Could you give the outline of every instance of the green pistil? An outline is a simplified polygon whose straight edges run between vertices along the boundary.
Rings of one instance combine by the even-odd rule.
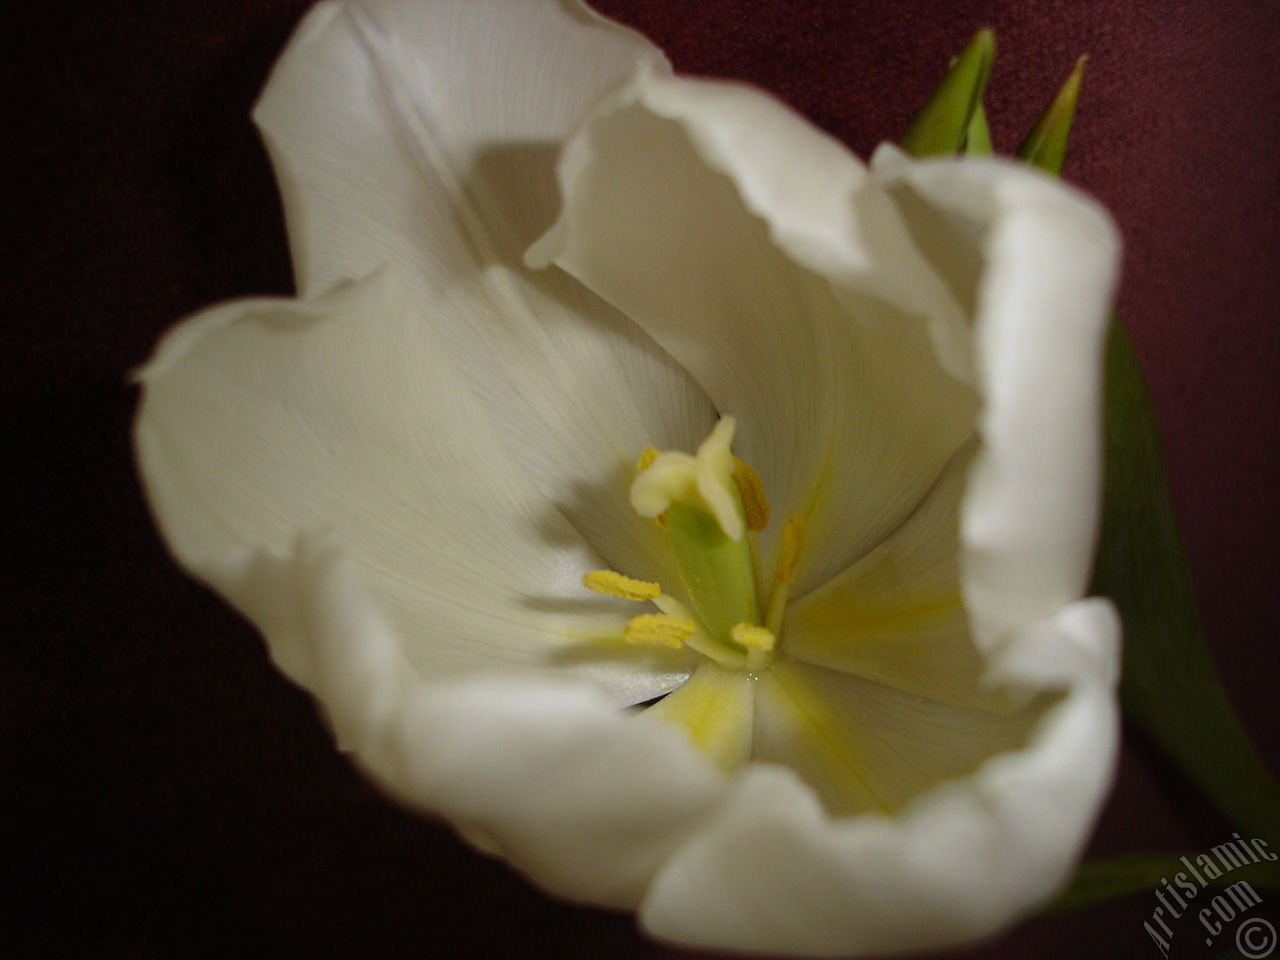
[[[749,536],[745,531],[738,542],[728,538],[711,512],[673,501],[666,512],[667,531],[675,559],[690,602],[712,637],[733,649],[742,649],[730,640],[730,630],[739,623],[760,624],[759,604],[756,592],[756,578]],[[737,506],[740,516],[743,510],[739,500]]]

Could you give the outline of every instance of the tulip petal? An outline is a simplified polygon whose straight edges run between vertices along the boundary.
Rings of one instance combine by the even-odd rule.
[[[849,816],[866,812],[893,814],[913,798],[947,780],[971,775],[988,757],[1023,746],[1045,703],[1033,703],[1014,713],[997,713],[924,699],[881,684],[839,672],[783,659],[760,677],[756,696],[755,727],[755,759],[787,765],[812,786],[833,816]]]
[[[787,608],[783,631],[783,650],[793,659],[872,680],[908,694],[941,703],[1004,712],[1013,707],[1009,693],[982,681],[988,666],[973,643],[962,598],[959,569],[959,509],[966,475],[975,450],[972,443],[957,454],[918,509],[887,539],[838,576]]]
[[[751,758],[755,680],[743,670],[726,670],[713,662],[703,662],[694,671],[689,680],[643,713],[644,718],[679,725],[690,739],[724,771],[733,772]]]
[[[400,769],[397,790],[425,812],[444,816],[479,832],[516,868],[549,892],[578,901],[616,908],[635,909],[654,873],[720,803],[725,787],[725,778],[691,748],[680,731],[638,721],[616,710],[593,689],[524,678],[489,678],[424,690],[405,712],[395,733]]]
[[[1119,624],[1107,605],[1088,600],[1028,629],[1036,638],[1015,637],[1012,647],[1063,648],[1081,653],[1070,684],[1044,713],[1023,748],[988,759],[973,775],[947,782],[919,796],[893,817],[869,815],[833,820],[812,791],[787,769],[762,765],[748,769],[717,818],[672,858],[658,875],[640,911],[642,925],[656,936],[694,945],[816,956],[921,950],[986,935],[1030,909],[1054,892],[1079,854],[1088,827],[1109,784],[1118,736],[1118,713],[1113,689]],[[1011,664],[1005,679],[1042,684],[1035,670],[1023,675]],[[1105,652],[1098,669],[1080,669],[1092,650]]]
[[[662,54],[636,34],[610,23],[577,3],[542,0],[412,2],[405,0],[322,3],[307,16],[276,68],[255,112],[280,182],[300,296],[313,297],[388,264],[411,291],[518,462],[607,564],[635,577],[667,583],[675,578],[658,530],[631,512],[626,493],[643,447],[693,449],[714,423],[714,413],[698,385],[632,323],[564,275],[534,274],[521,263],[522,250],[554,219],[556,198],[553,166],[559,143],[590,104],[642,62],[666,70]]]
[[[739,418],[738,453],[758,470],[776,516],[804,515],[810,531],[794,589],[799,597],[872,548],[913,509],[971,430],[977,401],[969,387],[946,371],[935,350],[938,342],[955,343],[959,308],[912,244],[890,202],[848,151],[761,92],[734,84],[680,79],[649,71],[602,100],[567,145],[559,170],[565,204],[558,222],[528,253],[529,263],[556,263],[627,313],[695,376],[721,412]],[[959,353],[948,358],[948,369],[963,371],[967,360]],[[766,560],[777,535],[777,524],[766,534]]]
[[[1041,173],[1007,161],[912,162],[887,144],[873,158],[874,175],[889,188],[920,244],[973,317],[975,376],[985,403],[977,424],[981,445],[971,470],[961,514],[963,590],[978,648],[992,649],[1013,629],[1049,617],[1085,592],[1093,557],[1100,502],[1100,447],[1101,345],[1119,260],[1119,238],[1106,212],[1083,194]]]
[[[600,636],[617,635],[631,610],[625,603],[587,593],[579,580],[600,562],[515,463],[407,292],[385,272],[316,301],[248,300],[215,307],[171,331],[139,378],[145,391],[135,427],[139,463],[157,519],[179,561],[217,587],[282,645],[275,656],[304,683],[309,673],[296,641],[298,616],[271,605],[286,576],[269,559],[289,556],[302,532],[329,529],[362,569],[406,640],[406,657],[422,673],[444,676],[499,664],[570,667],[598,681],[621,703],[644,700],[674,687],[689,671],[679,662],[574,655]]]
[[[294,608],[293,623],[310,657],[308,685],[324,709],[339,744],[359,765],[401,801],[448,820],[468,839],[511,863],[547,889],[564,897],[633,909],[654,872],[720,802],[726,783],[676,732],[620,712],[598,690],[560,678],[491,675],[424,683],[406,656],[413,646],[399,635],[396,622],[367,581],[367,568],[352,559],[333,535],[302,534],[288,557],[276,563],[284,589],[274,601]]]

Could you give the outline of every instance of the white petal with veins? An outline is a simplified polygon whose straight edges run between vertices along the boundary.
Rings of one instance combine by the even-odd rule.
[[[788,607],[785,620],[787,654],[795,659],[879,682],[904,692],[943,703],[1005,712],[1014,705],[1009,693],[986,680],[987,665],[972,640],[962,594],[959,563],[959,509],[967,473],[977,444],[971,444],[958,453],[924,501],[897,530],[848,569]]]
[[[330,535],[302,535],[290,560],[292,595],[313,664],[312,689],[325,710],[340,745],[401,800],[433,816],[444,817],[550,891],[568,898],[634,909],[655,871],[720,802],[726,785],[701,756],[691,751],[678,731],[636,722],[589,686],[559,678],[493,674],[450,681],[421,679],[403,655],[407,647],[377,596],[365,586],[364,572]]]
[[[1117,729],[1118,622],[1106,601],[1083,600],[1097,512],[1099,345],[1119,247],[1104,212],[1061,183],[999,161],[913,162],[884,147],[870,169],[769,97],[738,85],[673,79],[660,53],[638,36],[560,0],[355,0],[320,4],[300,27],[255,111],[280,179],[302,300],[247,300],[210,309],[172,331],[145,370],[135,443],[154,513],[175,555],[259,625],[280,668],[315,694],[342,747],[401,800],[440,817],[553,893],[640,911],[654,934],[703,946],[825,955],[928,947],[989,933],[1048,896],[1072,866],[1108,783]],[[671,690],[690,674],[692,656],[587,642],[618,635],[634,608],[581,587],[583,574],[602,567],[670,586],[677,581],[660,526],[632,512],[627,495],[642,448],[694,450],[720,414],[737,417],[741,454],[757,468],[776,520],[764,535],[767,574],[784,517],[808,535],[772,657],[702,664],[687,684],[642,717],[614,709]]]
[[[643,63],[665,71],[663,54],[642,38],[571,2],[354,0],[320,4],[309,14],[277,66],[255,110],[282,191],[299,295],[312,298],[388,264],[407,287],[486,409],[513,456],[609,566],[660,583],[674,578],[657,529],[635,516],[625,501],[638,453],[646,444],[692,450],[716,418],[701,388],[635,325],[566,276],[526,269],[522,250],[554,220],[557,198],[553,167],[561,140],[595,99]]]
[[[145,394],[135,426],[139,461],[158,520],[180,561],[211,578],[233,600],[252,610],[261,591],[251,578],[231,572],[235,557],[288,555],[301,532],[328,529],[361,566],[406,638],[406,656],[430,676],[472,671],[504,662],[529,667],[573,666],[608,686],[621,703],[647,699],[679,683],[688,667],[577,656],[577,650],[599,636],[618,632],[631,612],[626,603],[584,593],[581,576],[602,564],[512,459],[411,297],[385,272],[318,301],[249,300],[213,308],[174,330],[139,375]]]
[[[947,372],[936,356],[929,318],[955,323],[955,307],[935,273],[911,246],[895,208],[853,156],[770,97],[744,87],[708,81],[677,80],[651,70],[600,102],[567,145],[559,170],[565,202],[559,221],[528,253],[531,263],[556,263],[623,310],[694,374],[721,412],[739,419],[737,453],[757,468],[776,514],[805,516],[810,534],[793,595],[799,597],[866,553],[909,514],[971,430],[977,401],[968,386]],[[771,560],[776,529],[763,536],[765,560]]]
[[[1089,198],[1045,174],[1008,161],[912,162],[887,145],[872,160],[876,177],[890,189],[924,248],[962,302],[972,303],[976,380],[985,403],[977,425],[982,444],[970,474],[962,515],[964,592],[978,644],[996,646],[1010,630],[1049,616],[1085,592],[1091,567],[1100,505],[1101,440],[1100,436],[1101,346],[1117,272],[1120,238],[1105,211]]]
[[[1109,786],[1120,722],[1112,684],[1086,675],[1042,715],[1026,748],[989,758],[972,776],[947,781],[920,795],[894,816],[868,815],[834,820],[821,806],[811,788],[786,768],[768,765],[750,766],[717,816],[672,858],[656,878],[640,911],[642,926],[657,936],[699,946],[824,957],[924,949],[982,937],[1052,894],[1081,850],[1089,824]],[[1070,606],[1058,618],[1027,628],[1067,648],[1101,644],[1114,662],[1118,648],[1117,621],[1078,616]],[[1087,619],[1090,637],[1077,633]]]

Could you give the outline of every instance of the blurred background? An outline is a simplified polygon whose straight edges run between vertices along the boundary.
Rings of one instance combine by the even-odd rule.
[[[502,866],[469,851],[444,827],[409,816],[378,796],[334,750],[307,697],[275,673],[247,623],[174,568],[152,528],[134,476],[127,432],[136,398],[127,376],[170,323],[219,298],[292,292],[276,187],[247,115],[306,0],[95,0],[47,0],[10,14],[5,144],[13,173],[5,203],[5,306],[0,332],[8,495],[0,715],[0,878],[0,954],[10,957],[396,956],[673,958],[693,956],[644,941],[629,918],[549,901]],[[1230,694],[1271,769],[1280,771],[1280,619],[1278,615],[1280,287],[1280,7],[1251,0],[1057,0],[1053,4],[1013,0],[598,0],[598,9],[648,34],[683,72],[746,80],[773,92],[865,158],[879,140],[895,138],[976,28],[994,26],[1000,45],[985,101],[998,151],[1011,152],[1082,53],[1091,55],[1064,175],[1112,209],[1127,242],[1119,308],[1145,364],[1163,427],[1174,504],[1181,521],[1206,631]],[[1116,789],[1090,849],[1096,854],[1211,847],[1231,833],[1149,749],[1128,735]],[[1156,957],[1143,925],[1156,902],[1149,895],[1029,924],[957,957]]]

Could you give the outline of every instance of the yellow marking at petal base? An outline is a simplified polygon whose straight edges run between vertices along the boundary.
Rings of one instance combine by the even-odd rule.
[[[768,524],[770,509],[759,475],[750,465],[735,456],[732,476],[738,490],[743,507],[746,527],[750,532],[759,532],[764,530]]]
[[[726,772],[733,772],[750,758],[753,722],[755,681],[742,671],[722,668],[712,663],[704,663],[698,666],[688,681],[642,714],[646,718],[679,724],[716,765]]]
[[[685,641],[696,631],[697,627],[693,621],[665,614],[643,614],[630,620],[623,629],[623,636],[629,643],[661,645],[676,648],[683,646]]]
[[[585,574],[582,581],[584,587],[597,593],[633,601],[646,601],[656,599],[661,593],[660,584],[631,578],[611,570],[597,570]]]
[[[754,624],[744,622],[736,625],[730,632],[730,636],[733,641],[750,650],[768,651],[773,649],[776,643],[776,635],[767,628]]]
[[[936,625],[953,620],[963,623],[964,609],[959,590],[955,589],[932,592],[903,590],[888,597],[867,597],[835,595],[825,603],[815,606],[813,612],[806,614],[806,623],[811,633],[837,638],[894,637],[906,640],[926,633]]]
[[[804,545],[806,533],[806,524],[802,517],[793,514],[788,519],[785,526],[775,574],[776,583],[787,585],[794,583],[795,572],[799,557]]]
[[[768,673],[763,674],[758,696],[762,698],[762,709],[772,710],[771,727],[781,733],[780,744],[789,743],[783,756],[767,756],[763,758],[786,763],[816,788],[828,809],[834,814],[843,816],[875,810],[886,814],[891,808],[877,788],[881,786],[861,746],[866,734],[838,715],[828,695],[806,675],[813,669],[793,662],[779,661]],[[784,733],[783,723],[792,729]]]
[[[864,596],[857,591],[821,593],[787,620],[789,655],[803,662],[861,677],[924,699],[1001,714],[1012,713],[1021,703],[1005,689],[981,683],[986,665],[970,639],[965,611],[958,590],[898,588],[886,597]]]

